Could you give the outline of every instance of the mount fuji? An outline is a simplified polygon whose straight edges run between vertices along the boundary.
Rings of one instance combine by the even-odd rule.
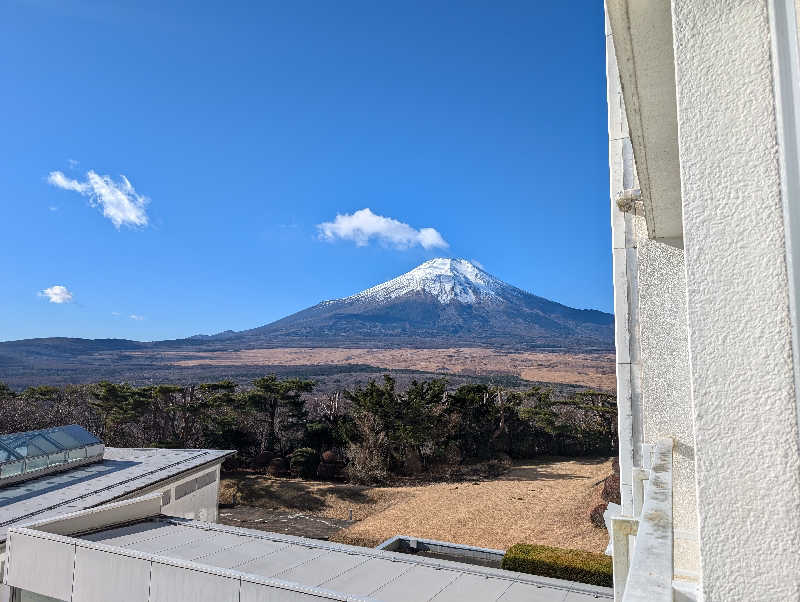
[[[532,294],[495,278],[476,263],[461,259],[438,258],[425,262],[407,273],[345,298],[325,301],[266,325],[245,331],[193,336],[185,339],[149,342],[114,339],[47,338],[0,342],[0,381],[19,388],[32,385],[89,382],[105,379],[140,383],[202,381],[214,378],[234,378],[246,383],[267,371],[310,376],[335,388],[369,374],[380,374],[384,369],[370,365],[370,356],[365,357],[366,365],[356,368],[325,366],[338,363],[325,355],[348,349],[417,351],[416,355],[439,360],[438,349],[482,347],[503,358],[529,351],[564,351],[577,357],[588,354],[607,362],[613,371],[613,315],[594,310],[574,309]],[[243,356],[230,365],[181,367],[174,362],[203,356],[213,358],[233,353]],[[300,348],[314,353],[294,368],[285,360]],[[273,349],[280,358],[267,366],[255,356]],[[452,365],[457,374],[475,368],[468,362]],[[582,371],[595,369],[589,364]]]
[[[325,301],[272,323],[250,330],[213,336],[208,338],[240,343],[248,347],[260,345],[338,346],[353,345],[433,347],[470,344],[505,347],[613,350],[613,315],[595,310],[575,309],[540,297],[501,281],[473,262],[463,259],[437,258],[425,262],[407,273],[345,298]]]

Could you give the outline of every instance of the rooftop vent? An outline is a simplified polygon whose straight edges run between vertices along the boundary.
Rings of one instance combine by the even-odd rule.
[[[46,474],[68,470],[76,466],[101,461],[105,450],[104,444],[96,437],[77,424],[48,429],[0,435],[0,487],[16,482],[27,480]]]

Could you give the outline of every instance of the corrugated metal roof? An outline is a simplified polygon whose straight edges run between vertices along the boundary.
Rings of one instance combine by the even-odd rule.
[[[424,600],[468,602],[482,600],[539,602],[550,601],[574,602],[614,598],[609,589],[454,562],[344,545],[167,517],[162,517],[77,537],[93,542],[136,552],[290,582],[343,594],[388,602],[414,600]]]
[[[192,469],[224,458],[234,453],[230,451],[206,450],[140,449],[106,448],[102,461],[0,488],[0,544],[6,540],[8,528],[15,525],[56,516],[89,508],[121,498]]]

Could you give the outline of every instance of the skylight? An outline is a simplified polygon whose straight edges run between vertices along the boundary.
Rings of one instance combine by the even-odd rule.
[[[78,425],[69,425],[49,429],[0,435],[0,486],[13,482],[24,480],[48,473],[66,470],[75,465],[101,460],[105,449],[103,443],[96,437]]]

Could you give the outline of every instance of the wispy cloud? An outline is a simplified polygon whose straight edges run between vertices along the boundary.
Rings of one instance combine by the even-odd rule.
[[[354,241],[357,246],[366,246],[373,239],[392,247],[399,249],[406,249],[419,245],[426,249],[441,248],[448,248],[448,244],[436,229],[427,227],[418,230],[407,224],[391,218],[374,214],[368,207],[349,214],[337,214],[335,221],[322,223],[317,226],[321,239],[333,242],[338,239]]]
[[[134,314],[130,314],[129,317],[131,320],[140,321],[144,320],[146,318],[145,317],[140,315]]]
[[[65,286],[59,285],[54,285],[39,292],[38,296],[48,298],[50,303],[62,304],[71,302],[73,298],[73,294]]]
[[[77,168],[80,162],[74,159],[67,159],[67,162],[70,168],[73,169]]]
[[[111,314],[113,316],[120,316],[120,312],[114,311],[112,311]]]
[[[76,192],[88,198],[91,205],[100,208],[104,216],[109,219],[118,230],[123,225],[131,227],[148,225],[146,206],[149,202],[148,198],[137,193],[131,183],[124,175],[120,176],[121,180],[117,183],[108,175],[100,175],[91,170],[87,172],[85,181],[80,181],[68,177],[61,171],[50,172],[48,182],[52,185],[62,189]]]

